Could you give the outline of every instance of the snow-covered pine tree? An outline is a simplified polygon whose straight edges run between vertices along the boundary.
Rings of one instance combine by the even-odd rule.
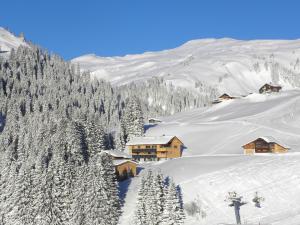
[[[143,115],[139,99],[137,97],[133,96],[134,97],[130,98],[127,104],[125,111],[123,120],[121,122],[121,127],[122,131],[124,134],[125,142],[128,142],[131,138],[141,136],[144,134],[144,122]]]
[[[146,217],[149,225],[156,225],[161,223],[164,204],[164,188],[163,177],[161,173],[153,174],[150,170],[150,172],[147,177],[148,189],[146,193],[147,199],[147,203],[146,207],[147,213]]]
[[[93,181],[89,175],[90,173],[90,169],[88,165],[84,164],[76,167],[74,176],[72,192],[74,197],[74,200],[71,206],[72,215],[71,222],[70,224],[79,225],[83,225],[88,224],[87,221],[87,217],[88,215],[87,210],[89,210],[90,198],[88,198],[89,194],[91,190],[91,184],[93,184]]]
[[[152,215],[154,219],[151,221],[156,221],[152,224],[159,224],[162,220],[162,215],[165,203],[165,199],[163,175],[160,173],[159,173],[154,176],[153,184],[154,194],[152,197],[156,207],[152,209]]]
[[[81,122],[77,121],[74,121],[70,120],[72,121],[67,121],[60,125],[62,131],[63,131],[63,127],[66,122],[66,133],[59,136],[62,137],[67,137],[61,142],[65,143],[66,149],[61,149],[61,151],[66,151],[66,156],[71,163],[76,165],[80,165],[84,162],[88,162],[88,151],[86,141],[86,136],[85,132],[84,127]]]
[[[14,214],[15,216],[11,219],[13,220],[13,224],[34,224],[34,218],[36,214],[34,204],[33,197],[35,193],[33,191],[33,180],[30,162],[28,163],[23,163],[19,171],[16,182],[16,189],[14,193],[14,201],[15,199],[14,208]]]
[[[2,178],[6,179],[2,181],[1,188],[4,188],[2,189],[1,190],[1,216],[0,220],[2,224],[6,224],[10,225],[15,224],[16,217],[15,216],[15,212],[16,202],[14,193],[16,192],[16,188],[17,172],[17,168],[15,163],[11,163],[11,164],[8,168],[8,169],[3,175],[5,174],[5,177]]]
[[[140,186],[138,192],[136,207],[134,214],[134,216],[133,223],[136,225],[145,225],[147,224],[146,215],[146,205],[147,205],[146,201],[147,199],[145,198],[146,194],[145,192],[146,178],[144,177],[141,178]]]
[[[52,192],[53,208],[54,215],[53,219],[52,224],[69,224],[71,220],[72,216],[71,206],[74,200],[74,197],[72,193],[72,187],[73,177],[72,165],[64,159],[62,158],[56,160],[55,169],[54,167],[53,186]]]
[[[112,162],[109,155],[103,152],[96,155],[90,160],[89,165],[89,170],[86,179],[86,193],[84,196],[85,200],[86,224],[97,225],[117,225],[120,212],[120,204],[118,196],[118,191],[116,179]]]
[[[120,204],[119,195],[118,184],[115,172],[115,168],[113,165],[112,158],[109,154],[105,153],[100,153],[100,164],[101,166],[100,175],[103,188],[106,192],[105,194],[106,198],[106,209],[107,213],[105,217],[106,221],[107,221],[106,225],[116,225],[118,222],[120,214]]]
[[[101,124],[97,123],[94,118],[91,118],[87,120],[85,128],[86,128],[86,138],[89,155],[91,157],[92,157],[103,150],[107,149],[106,148],[105,143],[105,134]]]
[[[163,214],[163,225],[179,225],[184,224],[185,215],[180,200],[179,194],[176,187],[175,183],[172,181],[170,181],[167,190],[166,188],[167,192],[165,195],[165,202]]]
[[[141,178],[140,189],[139,187],[138,193],[136,209],[135,210],[133,223],[136,225],[179,225],[184,223],[185,216],[184,213],[181,200],[181,195],[178,190],[174,182],[169,180],[168,178],[164,178],[162,174],[158,173],[154,174],[151,170],[148,170],[146,175]]]

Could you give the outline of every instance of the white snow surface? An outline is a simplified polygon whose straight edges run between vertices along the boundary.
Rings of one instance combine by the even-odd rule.
[[[300,225],[300,219],[300,105],[300,90],[295,89],[272,95],[262,95],[254,94],[243,98],[226,101],[205,109],[198,109],[162,118],[163,122],[147,130],[147,135],[155,136],[165,133],[175,135],[181,139],[187,148],[184,150],[182,158],[151,163],[144,163],[139,165],[145,168],[138,176],[132,180],[128,188],[120,224],[125,225],[132,224],[132,219],[135,207],[136,197],[140,177],[149,168],[160,171],[164,174],[173,178],[182,188],[184,204],[198,198],[202,203],[202,207],[206,214],[205,218],[197,220],[196,218],[188,216],[185,223],[189,225],[199,224],[208,225],[216,225],[222,223],[233,224],[235,220],[233,208],[229,207],[228,203],[224,201],[229,191],[237,191],[249,203],[241,207],[241,215],[243,223],[254,224],[291,225]],[[272,136],[280,143],[288,144],[291,149],[285,154],[257,154],[253,156],[243,155],[243,150],[241,146],[259,137]],[[254,207],[252,200],[256,191],[265,198],[261,208]]]
[[[27,47],[27,43],[21,37],[17,37],[5,29],[1,27],[0,28],[0,50],[3,51],[9,51],[14,48],[15,49],[19,47],[21,45],[26,45]]]
[[[133,55],[128,55],[121,57],[100,57],[93,54],[86,55],[73,59],[72,62],[80,65],[82,69],[91,71],[93,77],[105,79],[117,85],[123,85],[134,81],[137,82],[153,77],[163,77],[167,82],[177,86],[194,89],[197,82],[201,82],[217,88],[222,93],[226,92],[235,95],[241,95],[256,92],[263,84],[271,82],[278,83],[286,89],[291,88],[294,84],[284,79],[285,71],[290,71],[296,74],[300,74],[300,40],[263,40],[245,41],[226,38],[220,39],[203,39],[190,41],[179,47],[174,49],[155,52],[147,52],[143,54]],[[277,74],[271,67],[277,68],[281,66],[283,70]],[[272,79],[272,73],[275,78],[278,74],[278,79]]]

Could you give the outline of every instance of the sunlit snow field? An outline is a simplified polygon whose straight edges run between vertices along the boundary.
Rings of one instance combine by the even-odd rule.
[[[153,163],[146,163],[139,165],[145,168],[137,178],[132,179],[125,199],[124,214],[119,224],[130,224],[134,210],[136,193],[139,183],[139,178],[146,169],[151,168],[159,170],[173,178],[182,187],[184,202],[187,203],[195,199],[199,199],[206,214],[205,218],[198,220],[191,217],[187,217],[186,224],[203,224],[212,225],[222,223],[231,223],[235,221],[233,209],[228,207],[228,203],[224,201],[229,191],[235,191],[242,195],[248,203],[240,209],[243,223],[257,222],[280,225],[296,225],[300,224],[300,135],[300,90],[286,91],[279,94],[265,95],[254,94],[241,99],[231,100],[213,106],[204,110],[200,109],[174,115],[169,117],[161,118],[163,123],[149,129],[146,135],[176,135],[182,140],[186,147],[182,158]],[[280,142],[287,145],[291,148],[288,154],[264,154],[252,156],[243,155],[243,150],[241,146],[255,139],[260,136],[272,136]],[[261,208],[254,207],[252,200],[256,191],[265,198]]]

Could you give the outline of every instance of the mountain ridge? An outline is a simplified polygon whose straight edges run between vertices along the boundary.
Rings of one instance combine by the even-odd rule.
[[[84,55],[71,60],[72,63],[79,64],[83,70],[89,70],[94,77],[107,80],[116,85],[122,85],[134,82],[138,82],[155,77],[161,77],[174,86],[192,89],[197,89],[197,85],[206,85],[218,88],[219,92],[228,92],[232,94],[243,95],[252,92],[257,92],[260,86],[266,83],[272,82],[281,84],[288,89],[300,86],[300,59],[300,40],[254,40],[246,41],[227,38],[220,39],[202,39],[189,41],[177,48],[155,52],[148,52],[141,54],[112,57],[100,57],[93,54]]]
[[[27,47],[27,44],[24,39],[23,37],[16,37],[14,34],[2,27],[0,27],[0,50],[5,51],[10,51],[11,49],[15,49],[19,47],[21,45],[26,45]]]

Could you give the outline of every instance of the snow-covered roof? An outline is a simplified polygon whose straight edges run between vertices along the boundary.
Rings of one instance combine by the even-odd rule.
[[[289,148],[290,147],[285,144],[281,142],[277,142],[279,141],[274,138],[275,137],[269,136],[262,136],[260,137],[259,137],[255,140],[259,139],[263,139],[265,142],[270,143],[276,143],[280,145],[285,148]],[[250,143],[253,142],[252,140]]]
[[[116,150],[105,150],[104,152],[114,157],[121,157],[127,159],[125,158],[129,159],[127,158],[132,158],[132,156],[122,151]]]
[[[164,135],[162,136],[152,136],[136,137],[129,141],[126,145],[144,145],[149,144],[147,145],[154,144],[166,144],[170,142],[175,136],[168,136]]]
[[[277,141],[274,137],[270,136],[263,136],[258,138],[262,139],[268,143],[277,142]]]
[[[269,136],[262,136],[264,137],[259,137],[268,143],[276,143],[282,146],[283,147],[288,148],[290,147],[285,144],[281,142],[277,142],[279,141],[274,138],[275,137]]]
[[[118,159],[120,160],[113,160],[113,165],[116,166],[120,165],[124,163],[129,162],[136,164],[137,164],[137,162],[130,160],[122,159]]]
[[[269,85],[273,87],[283,87],[281,85],[273,83],[265,83],[262,87],[266,85]]]
[[[221,97],[226,96],[230,97],[230,95],[226,93],[224,93],[218,97],[220,98]]]

